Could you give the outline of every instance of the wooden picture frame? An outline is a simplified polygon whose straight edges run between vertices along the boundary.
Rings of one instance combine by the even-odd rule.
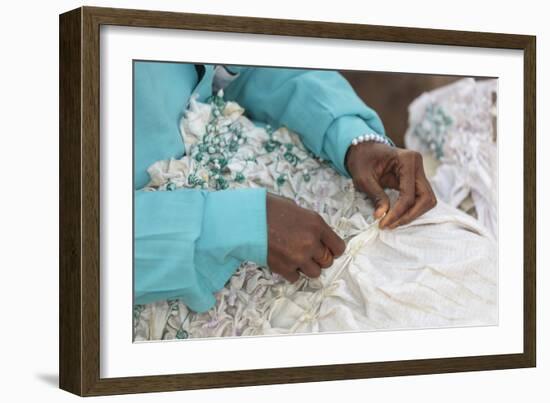
[[[320,22],[287,20],[87,7],[82,7],[60,15],[60,247],[59,302],[60,338],[59,349],[60,371],[60,388],[78,395],[85,396],[208,388],[320,381],[532,367],[536,364],[536,299],[535,278],[536,256],[536,147],[535,138],[536,42],[534,36]],[[260,34],[442,45],[523,50],[524,54],[524,203],[523,334],[523,353],[351,364],[282,368],[115,378],[100,378],[99,252],[100,242],[100,174],[99,119],[100,29],[101,25],[112,25]]]

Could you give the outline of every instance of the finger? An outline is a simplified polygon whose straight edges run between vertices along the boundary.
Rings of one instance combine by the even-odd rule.
[[[400,161],[398,168],[397,176],[399,181],[399,196],[393,207],[391,207],[385,217],[379,223],[380,228],[384,228],[390,226],[396,221],[408,210],[413,206],[416,198],[415,181],[415,175],[416,169],[415,165],[416,158],[408,157],[405,161]]]
[[[324,245],[329,249],[333,256],[333,257],[337,257],[341,256],[344,252],[346,246],[344,241],[323,221],[324,225],[321,234],[321,240]]]
[[[275,256],[268,256],[268,266],[271,271],[280,275],[288,281],[292,283],[299,279],[299,274],[295,265],[288,261],[279,257]]]
[[[422,178],[417,185],[417,197],[414,206],[389,227],[391,229],[408,224],[434,207],[437,202],[437,200],[426,178]]]
[[[301,264],[300,270],[308,277],[311,278],[316,278],[320,276],[321,274],[321,267],[313,260],[311,259]]]
[[[282,275],[285,279],[291,283],[293,283],[297,281],[300,277],[299,270],[300,269],[297,268],[293,269],[285,270],[282,274]]]
[[[390,203],[389,198],[377,179],[370,173],[365,179],[361,187],[363,188],[369,199],[373,202],[375,210],[374,211],[374,217],[377,219],[381,218],[386,213],[387,213],[390,207]]]
[[[320,244],[320,247],[315,251],[313,256],[313,260],[316,261],[321,268],[327,268],[333,265],[334,258],[331,251],[324,244]]]

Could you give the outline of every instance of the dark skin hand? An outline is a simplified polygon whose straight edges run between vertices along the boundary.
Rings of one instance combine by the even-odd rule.
[[[395,228],[409,223],[435,206],[437,200],[424,172],[421,155],[416,152],[393,147],[375,142],[364,142],[349,148],[345,163],[357,189],[366,193],[375,205],[374,217],[381,218],[379,228]],[[299,279],[299,270],[311,278],[319,277],[322,269],[332,266],[334,258],[338,257],[345,251],[345,243],[326,223],[317,213],[298,206],[294,201],[268,193],[267,200],[268,247],[268,265],[272,271],[281,275],[291,283]],[[400,194],[394,205],[390,207],[390,201],[383,188],[390,188],[398,190]]]
[[[268,193],[266,202],[268,231],[268,265],[272,271],[279,274],[289,281],[294,282],[299,279],[299,271],[311,278],[319,277],[323,268],[331,267],[334,258],[342,255],[345,249],[345,243],[328,225],[317,213],[299,206],[292,200]]]
[[[375,205],[375,219],[384,216],[379,223],[380,228],[387,228],[392,229],[409,223],[435,206],[438,201],[424,172],[421,155],[414,151],[402,149],[375,142],[363,142],[349,148],[345,163],[357,190],[365,192]],[[394,205],[390,207],[390,201],[383,188],[397,189],[400,195]]]

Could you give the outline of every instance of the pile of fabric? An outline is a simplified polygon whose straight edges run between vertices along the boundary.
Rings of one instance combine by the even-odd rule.
[[[498,216],[498,168],[496,135],[497,97],[498,81],[493,79],[477,81],[472,78],[466,78],[418,97],[409,107],[409,128],[405,136],[406,147],[422,153],[433,188],[439,200],[464,210],[473,215],[497,238],[498,232],[497,220]]]
[[[365,195],[355,191],[352,182],[338,174],[329,164],[314,157],[302,144],[298,136],[284,128],[274,129],[256,125],[247,119],[239,105],[224,101],[221,92],[206,105],[193,100],[180,126],[188,154],[180,160],[160,161],[150,167],[148,191],[169,191],[182,187],[197,187],[214,190],[243,187],[265,187],[271,192],[293,199],[300,205],[319,213],[346,242],[346,252],[317,279],[302,278],[293,284],[252,262],[243,262],[225,288],[216,294],[217,305],[206,313],[195,314],[177,299],[134,306],[134,341],[254,335],[486,325],[497,324],[497,244],[491,231],[478,220],[441,200],[435,208],[408,225],[392,230],[380,230],[372,217],[372,205]],[[417,137],[417,144],[433,151],[438,150],[415,134],[408,135]],[[392,201],[397,197],[396,192],[388,191]],[[460,120],[451,112],[450,117],[455,123]],[[418,114],[417,125],[426,119]]]

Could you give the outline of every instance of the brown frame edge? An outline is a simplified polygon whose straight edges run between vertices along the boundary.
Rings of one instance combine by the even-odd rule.
[[[536,40],[535,36],[351,24],[290,20],[87,7],[82,7],[60,15],[60,102],[59,106],[60,132],[60,196],[59,351],[59,388],[81,396],[103,395],[272,384],[322,381],[532,367],[536,365],[536,96]],[[101,25],[116,25],[278,35],[497,48],[519,49],[524,51],[524,191],[525,199],[524,222],[524,353],[514,354],[317,366],[116,378],[100,378],[99,320],[99,156],[99,30]]]

